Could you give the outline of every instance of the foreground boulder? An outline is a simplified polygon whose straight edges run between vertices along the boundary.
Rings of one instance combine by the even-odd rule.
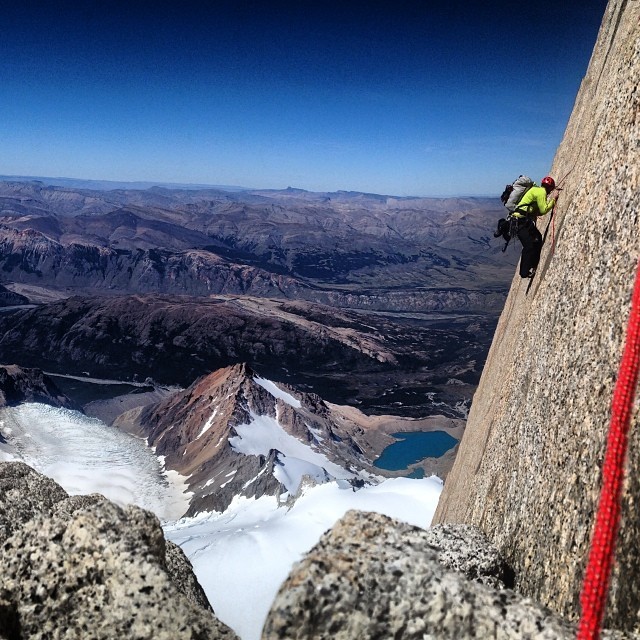
[[[434,537],[441,540],[439,549],[430,545],[434,534],[378,514],[350,511],[333,527],[294,569],[278,594],[264,627],[263,640],[288,639],[340,640],[394,638],[405,640],[486,638],[507,639],[567,639],[575,637],[575,627],[547,609],[507,589],[496,590],[442,566],[439,557],[448,556],[447,562],[463,566],[471,573],[478,574],[487,563],[483,560],[475,567],[466,551],[457,560],[451,548],[461,545],[461,530],[453,530],[453,540],[445,541],[446,531],[437,532]],[[481,551],[481,556],[490,557],[493,553]],[[606,634],[610,638],[621,638],[625,636]]]
[[[4,543],[9,536],[30,520],[40,514],[52,514],[56,504],[69,497],[63,488],[51,479],[38,473],[27,465],[21,462],[0,463],[0,544]]]
[[[171,547],[168,554],[160,523],[152,513],[133,506],[122,508],[98,495],[70,497],[51,480],[44,478],[22,463],[2,463],[0,467],[0,529],[3,533],[0,550],[0,636],[15,639],[63,638],[68,637],[105,640],[119,637],[141,639],[235,639],[235,634],[215,618],[185,556]],[[18,511],[18,493],[23,493],[28,508],[26,517],[13,520]],[[42,498],[42,510],[36,514],[38,498]],[[15,478],[18,489],[11,486],[11,477]]]

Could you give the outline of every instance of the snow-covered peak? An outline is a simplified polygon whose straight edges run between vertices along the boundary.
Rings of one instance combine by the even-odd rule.
[[[294,408],[301,408],[302,406],[300,401],[290,394],[280,388],[273,382],[264,378],[258,377],[257,376],[252,379],[267,391],[274,397],[282,400]]]
[[[236,452],[248,455],[259,455],[268,456],[271,450],[277,450],[280,454],[277,459],[278,465],[274,470],[276,477],[286,488],[293,496],[298,490],[304,475],[311,476],[317,483],[332,479],[344,479],[353,478],[354,474],[329,460],[326,455],[314,450],[308,445],[286,432],[277,419],[251,412],[251,422],[234,427],[237,435],[229,439],[229,443]]]
[[[134,425],[118,425],[148,439],[149,445],[156,448],[157,455],[162,455],[167,469],[175,470],[187,478],[192,495],[189,511],[190,516],[202,511],[226,509],[235,496],[258,497],[265,495],[296,497],[304,475],[321,484],[334,479],[346,485],[353,480],[369,481],[376,471],[356,440],[360,435],[356,429],[344,428],[348,421],[337,415],[319,398],[276,383],[255,373],[245,365],[234,365],[202,377],[187,388],[165,398],[160,402],[146,407],[132,418]]]

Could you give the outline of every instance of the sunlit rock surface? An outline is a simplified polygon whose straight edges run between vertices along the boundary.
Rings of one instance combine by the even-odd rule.
[[[0,463],[0,522],[2,534],[0,553],[0,635],[16,639],[72,636],[90,639],[122,637],[145,639],[236,638],[235,634],[214,617],[184,555],[171,549],[168,557],[160,523],[152,513],[133,506],[121,508],[101,496],[69,497],[55,482],[36,473],[24,463]]]
[[[447,569],[439,563],[439,551],[429,544],[429,532],[377,514],[349,511],[294,568],[278,594],[265,625],[264,640],[291,638],[350,640],[354,639],[399,638],[406,640],[421,640],[428,638],[568,639],[574,637],[571,625],[544,608],[508,590],[495,590]],[[485,553],[472,534],[467,545]]]
[[[550,171],[558,180],[566,176],[553,227],[549,228],[540,266],[527,296],[528,282],[516,276],[497,329],[456,462],[447,479],[435,521],[470,523],[482,528],[515,569],[516,589],[575,619],[579,611],[579,597],[599,491],[612,394],[622,351],[640,245],[640,2],[610,0],[594,51],[563,140]],[[607,612],[607,624],[617,628],[640,630],[640,570],[638,501],[640,497],[640,437],[637,404],[630,430],[630,448],[615,571]],[[545,233],[548,220],[539,225]]]

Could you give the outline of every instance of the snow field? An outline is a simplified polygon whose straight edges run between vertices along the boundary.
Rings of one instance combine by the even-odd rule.
[[[184,493],[186,486],[183,478],[173,471],[165,472],[160,460],[145,445],[144,441],[78,412],[38,403],[29,403],[0,410],[0,431],[7,440],[4,444],[0,441],[0,461],[20,460],[59,483],[70,495],[99,493],[120,505],[134,504],[152,511],[162,520],[179,518],[188,508],[189,494]]]
[[[378,512],[424,528],[429,527],[442,487],[442,481],[435,477],[418,480],[403,478],[386,480],[378,485],[357,490],[341,489],[336,481],[307,488],[291,509],[279,508],[275,497],[263,497],[259,499],[236,498],[224,513],[203,514],[165,525],[165,536],[181,546],[192,562],[195,572],[220,620],[226,623],[244,640],[258,640],[265,620],[277,591],[292,567],[347,510],[354,509]]]

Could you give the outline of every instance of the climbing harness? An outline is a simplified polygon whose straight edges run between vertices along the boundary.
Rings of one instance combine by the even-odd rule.
[[[625,343],[612,402],[612,412],[602,473],[602,487],[580,601],[582,609],[576,640],[598,640],[600,636],[614,556],[616,539],[620,524],[622,487],[624,478],[624,468],[628,442],[628,434],[640,367],[640,260],[637,268]]]
[[[510,214],[506,219],[502,218],[499,221],[497,230],[494,234],[494,237],[499,237],[501,236],[506,240],[501,252],[505,252],[510,243],[511,239],[517,235],[518,227],[518,220]]]

